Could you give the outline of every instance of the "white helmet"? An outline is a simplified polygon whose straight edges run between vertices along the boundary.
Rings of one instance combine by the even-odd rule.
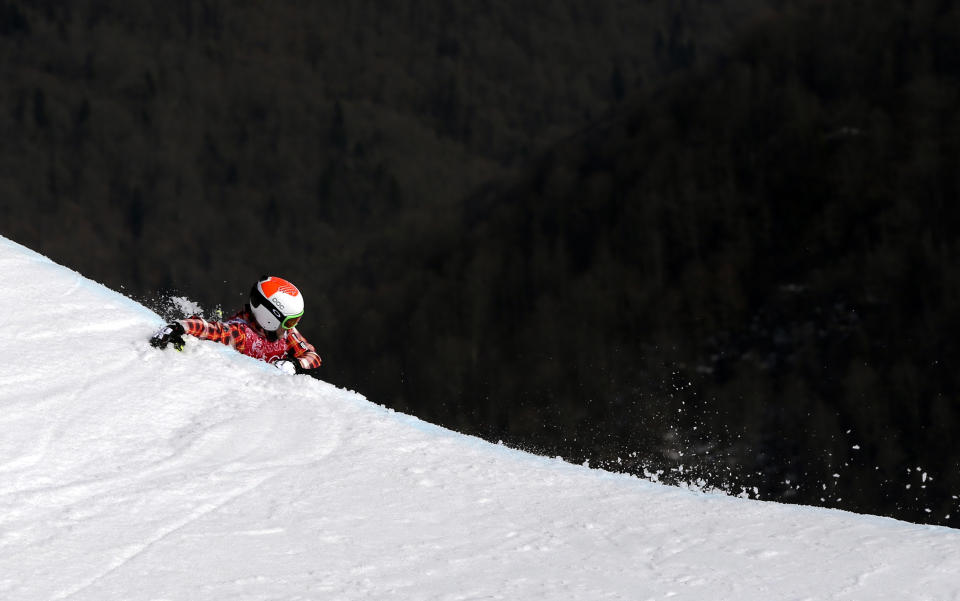
[[[268,277],[264,276],[251,288],[250,301],[251,310],[258,324],[267,332],[275,332],[281,329],[290,329],[296,326],[304,312],[304,304],[303,297],[295,286],[286,280],[278,277]]]

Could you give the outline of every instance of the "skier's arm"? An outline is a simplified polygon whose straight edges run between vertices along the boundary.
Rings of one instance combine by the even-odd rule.
[[[234,324],[227,324],[220,322],[209,322],[197,316],[177,321],[184,329],[186,334],[202,339],[211,340],[242,350],[245,337],[241,328]]]
[[[299,364],[301,370],[310,370],[321,366],[322,362],[321,358],[316,352],[314,347],[295,329],[290,332],[289,338],[289,348],[293,360]]]

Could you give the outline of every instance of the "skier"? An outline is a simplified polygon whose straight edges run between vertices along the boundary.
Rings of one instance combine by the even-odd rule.
[[[272,364],[286,374],[305,373],[320,366],[321,359],[311,344],[297,331],[296,327],[304,313],[303,297],[294,285],[282,278],[263,276],[251,289],[249,303],[240,311],[224,322],[209,322],[197,316],[176,321],[167,325],[150,339],[150,345],[162,349],[172,343],[175,349],[182,350],[184,343],[184,334],[229,345],[244,354]]]

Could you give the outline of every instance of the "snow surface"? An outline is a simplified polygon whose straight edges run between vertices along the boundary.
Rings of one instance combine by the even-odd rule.
[[[686,490],[531,455],[445,430],[373,404],[361,396],[304,376],[289,376],[214,343],[191,340],[184,352],[152,350],[145,341],[163,322],[150,310],[10,241],[0,238],[0,352],[5,366],[0,371],[0,600],[451,600],[483,599],[632,600],[955,600],[960,599],[960,531],[824,509],[776,504]]]

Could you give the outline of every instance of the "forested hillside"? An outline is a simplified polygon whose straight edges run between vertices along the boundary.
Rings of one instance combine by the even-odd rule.
[[[456,283],[444,287],[451,324],[459,324],[460,358],[440,373],[468,397],[517,399],[515,406],[495,413],[515,441],[536,439],[550,450],[641,470],[659,446],[666,457],[658,466],[723,480],[759,485],[763,495],[865,510],[876,508],[920,519],[956,512],[960,457],[952,438],[960,421],[957,332],[960,273],[958,182],[960,14],[934,3],[893,3],[867,17],[860,3],[820,3],[770,19],[744,36],[717,62],[646,97],[541,157],[519,184],[472,197],[463,225],[468,239],[447,271]],[[665,440],[636,436],[652,424]],[[423,309],[435,324],[438,312]],[[640,448],[636,459],[623,452]]]
[[[259,273],[275,272],[300,284],[309,305],[302,329],[326,359],[321,377],[433,422],[572,459],[633,471],[667,469],[663,477],[758,488],[761,497],[800,501],[944,523],[960,512],[960,457],[950,443],[957,423],[957,265],[958,10],[935,0],[870,3],[686,1],[551,3],[549,7],[501,2],[326,2],[312,5],[206,2],[134,2],[4,3],[0,6],[0,132],[0,232],[141,300],[176,291],[209,306],[236,307]]]
[[[730,2],[677,4],[664,1],[643,4],[562,2],[539,8],[475,1],[437,3],[324,2],[305,7],[289,2],[133,2],[6,2],[0,11],[0,46],[4,83],[0,96],[5,144],[0,154],[4,221],[10,234],[60,257],[75,257],[85,272],[144,290],[161,283],[193,289],[202,284],[204,298],[219,298],[249,279],[249,264],[294,272],[314,290],[327,290],[342,272],[343,258],[330,255],[364,249],[363,238],[404,222],[420,233],[440,227],[465,193],[595,119],[629,92],[685,65],[723,41],[744,14]],[[266,258],[256,249],[267,236],[277,253]],[[204,275],[217,272],[212,290]],[[216,220],[224,227],[197,227]],[[74,252],[81,239],[86,252]]]

